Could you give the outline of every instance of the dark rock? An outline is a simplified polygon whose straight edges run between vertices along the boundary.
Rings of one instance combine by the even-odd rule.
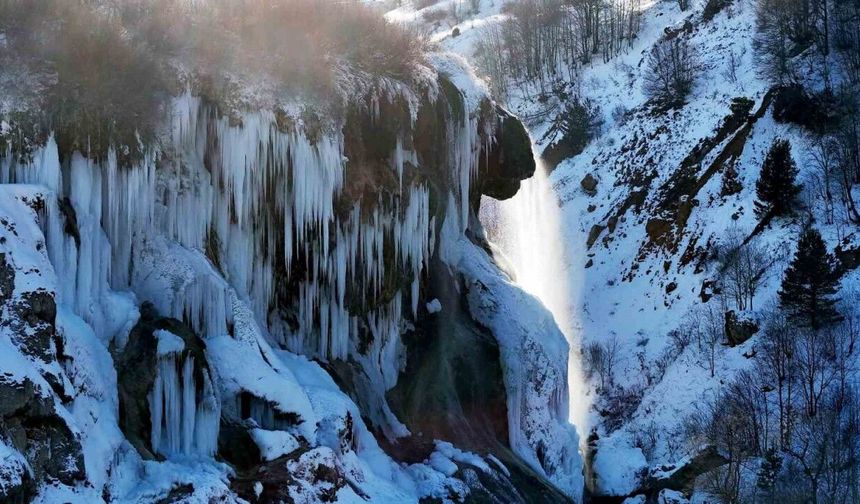
[[[0,253],[0,306],[6,302],[11,298],[14,291],[14,282],[15,274],[13,266],[8,262],[5,253]]]
[[[740,318],[732,309],[725,313],[725,335],[730,346],[736,346],[745,342],[757,332],[759,328],[757,324],[751,320]]]
[[[498,343],[490,332],[471,318],[466,297],[466,289],[437,258],[432,264],[428,286],[430,297],[439,299],[445,308],[445,317],[430,316],[420,312],[414,331],[404,334],[404,342],[408,350],[406,367],[397,384],[387,395],[392,411],[409,429],[413,436],[398,439],[396,444],[381,439],[382,447],[396,459],[406,463],[424,461],[434,449],[433,439],[445,439],[466,450],[481,454],[491,453],[505,464],[511,476],[469,472],[469,468],[461,466],[459,472],[475,494],[475,502],[565,502],[569,501],[511,451],[508,442],[508,423],[506,395]]]
[[[595,195],[598,184],[598,180],[590,173],[587,173],[583,178],[580,183],[581,187],[586,193],[590,195]]]
[[[454,27],[451,34],[452,38],[455,38],[459,36],[461,32],[460,31],[459,27]]]
[[[635,493],[645,493],[651,495],[665,489],[684,491],[691,488],[695,480],[699,476],[728,463],[728,459],[720,453],[714,445],[708,445],[701,448],[693,455],[675,464],[665,465],[652,469],[645,481],[642,490]]]
[[[592,267],[593,265],[593,259],[589,258],[585,265],[585,267],[586,269]]]
[[[496,199],[504,200],[511,197],[519,190],[520,182],[532,176],[536,168],[529,135],[524,126],[518,119],[500,107],[496,107],[495,112],[498,118],[496,140],[482,156],[479,168],[481,193]]]
[[[335,502],[339,490],[348,486],[359,496],[368,499],[367,495],[345,475],[336,460],[333,452],[327,448],[310,449],[306,447],[291,454],[268,462],[262,463],[250,469],[239,472],[230,484],[232,490],[240,497],[249,502],[256,503],[296,502],[296,496],[303,502]],[[256,487],[258,483],[263,490],[257,495]]]
[[[56,304],[53,295],[46,291],[36,291],[27,293],[21,297],[30,305],[30,313],[39,320],[52,324],[55,322],[56,314]],[[35,321],[31,320],[31,323]]]
[[[13,485],[8,481],[4,481],[0,480],[0,502],[11,504],[27,504],[35,500],[37,488],[33,478],[25,467],[20,467],[19,476],[21,481]]]
[[[84,460],[80,442],[62,418],[55,414],[53,416],[34,418],[29,418],[23,424],[27,430],[27,449],[25,455],[33,468],[37,481],[42,481],[47,477],[55,478],[64,484],[71,485],[86,479]]]
[[[24,409],[29,405],[35,405],[36,390],[32,381],[28,379],[23,380],[23,382],[15,382],[6,376],[0,375],[0,417],[9,417]]]
[[[605,228],[605,227],[601,225],[596,224],[592,226],[587,239],[587,248],[590,249],[597,240]]]
[[[203,374],[206,370],[205,345],[185,324],[178,320],[159,316],[152,304],[146,302],[140,309],[141,315],[137,324],[132,328],[126,344],[122,350],[114,359],[114,364],[117,371],[117,381],[119,401],[119,425],[126,437],[144,459],[154,459],[158,458],[151,446],[151,419],[148,397],[155,379],[157,359],[157,340],[153,333],[158,329],[166,330],[182,338],[184,342],[186,355],[190,354],[195,360],[195,379],[198,391],[203,389]]]
[[[607,219],[607,227],[610,233],[614,232],[618,222],[618,216],[614,215]]]
[[[667,284],[665,290],[667,294],[669,294],[673,292],[677,289],[677,283],[673,281]]]
[[[46,363],[56,359],[54,348],[51,343],[56,339],[55,321],[56,315],[56,305],[53,295],[45,290],[24,293],[14,307],[20,321],[30,327],[25,338],[23,330],[19,330],[19,334],[22,338],[19,347],[25,354],[38,357]]]
[[[222,418],[218,436],[218,454],[230,463],[242,470],[251,468],[260,463],[262,459],[259,448],[255,441],[251,437],[249,431],[248,426],[238,422],[228,421]]]
[[[672,229],[672,222],[658,218],[650,218],[646,224],[646,232],[651,243],[657,244],[661,244]]]
[[[63,215],[65,220],[64,231],[68,235],[72,236],[75,241],[77,247],[80,248],[80,236],[75,209],[68,197],[65,197],[58,200],[58,205],[59,209]]]
[[[4,433],[15,449],[22,453],[31,467],[35,481],[43,481],[47,478],[53,478],[70,485],[85,478],[83,455],[80,442],[56,410],[53,398],[37,389],[34,383],[28,379],[18,382],[5,377],[0,377],[0,432]]]

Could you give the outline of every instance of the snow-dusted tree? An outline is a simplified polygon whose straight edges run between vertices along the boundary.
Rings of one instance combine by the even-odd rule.
[[[796,181],[798,169],[791,155],[791,146],[788,140],[775,139],[766,155],[756,187],[757,199],[755,206],[756,214],[760,217],[785,215],[791,211],[795,204],[801,188]]]
[[[836,258],[829,252],[818,231],[810,227],[800,237],[796,254],[785,273],[779,295],[781,305],[788,313],[790,318],[802,325],[816,331],[842,319],[835,307],[837,300],[835,296],[839,279]]]
[[[663,40],[654,46],[649,56],[647,72],[645,76],[644,92],[648,98],[663,106],[673,107],[682,105],[692,90],[698,67],[696,50],[690,44],[685,37],[679,35],[667,40]]]

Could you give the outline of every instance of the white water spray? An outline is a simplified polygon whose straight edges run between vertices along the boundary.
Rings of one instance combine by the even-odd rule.
[[[580,437],[580,445],[584,447],[588,432],[588,415],[589,403],[581,363],[580,325],[575,317],[578,293],[573,287],[568,269],[568,260],[559,200],[550,182],[546,168],[537,157],[534,177],[522,182],[520,191],[512,198],[504,201],[485,199],[481,206],[481,219],[486,228],[489,239],[500,248],[514,273],[516,283],[526,291],[539,299],[553,315],[570,346],[568,374],[570,405],[569,410],[570,420],[576,427]]]

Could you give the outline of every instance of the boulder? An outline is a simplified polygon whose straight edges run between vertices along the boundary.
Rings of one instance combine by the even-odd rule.
[[[587,239],[587,248],[590,249],[597,240],[605,228],[603,225],[594,224],[590,230],[589,235]]]
[[[14,269],[7,259],[5,253],[0,253],[0,305],[1,305],[10,299],[14,290],[14,280],[15,276]]]
[[[581,187],[586,193],[590,195],[595,195],[598,184],[598,180],[590,173],[587,173],[583,178],[580,183]]]
[[[153,333],[157,330],[167,330],[183,340],[185,351],[194,357],[196,363],[200,363],[195,368],[195,381],[201,385],[203,381],[202,373],[207,369],[204,343],[184,324],[178,320],[159,316],[152,303],[144,303],[140,308],[141,317],[129,333],[128,341],[120,353],[114,357],[117,376],[120,427],[129,441],[144,459],[159,459],[151,445],[151,419],[149,395],[156,377],[157,351],[157,340]]]
[[[725,334],[729,345],[733,347],[742,344],[755,334],[759,328],[757,324],[753,321],[748,319],[741,318],[732,310],[725,312]]]

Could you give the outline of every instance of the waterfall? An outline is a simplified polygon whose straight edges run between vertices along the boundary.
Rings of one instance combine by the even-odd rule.
[[[581,447],[585,445],[588,435],[588,411],[590,406],[581,364],[580,326],[576,318],[577,294],[569,270],[564,225],[559,199],[551,183],[546,168],[540,159],[535,157],[536,168],[534,176],[522,182],[521,188],[512,199],[502,201],[485,198],[481,206],[481,219],[486,228],[489,240],[502,251],[517,284],[540,300],[553,315],[570,346],[568,369],[570,421],[575,425],[579,434]]]

